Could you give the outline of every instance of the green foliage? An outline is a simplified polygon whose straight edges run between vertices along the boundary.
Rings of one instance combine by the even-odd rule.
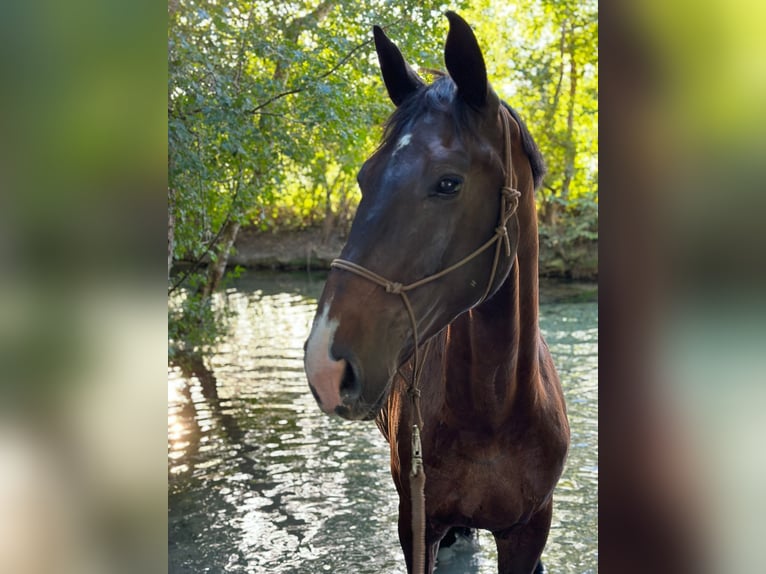
[[[225,306],[213,300],[198,295],[197,289],[206,279],[204,275],[197,273],[189,276],[187,282],[188,288],[176,293],[169,299],[168,312],[168,355],[171,360],[181,353],[206,353],[219,342],[228,331],[228,320],[231,316],[230,310]]]
[[[219,248],[222,229],[234,222],[268,229],[311,226],[330,219],[341,225],[348,220],[358,200],[355,182],[355,170],[376,143],[380,135],[374,126],[380,126],[391,109],[383,93],[370,37],[372,24],[386,25],[408,53],[436,55],[432,48],[442,34],[444,3],[438,0],[391,2],[387,0],[344,1],[316,0],[211,3],[205,0],[180,0],[169,3],[168,62],[168,170],[170,206],[173,218],[173,261],[214,261],[228,255]],[[169,309],[170,335],[175,344],[192,348],[209,346],[216,340],[218,316],[201,274],[186,280],[184,293]]]
[[[545,157],[548,173],[537,198],[540,218],[541,258],[564,253],[572,254],[560,272],[569,274],[566,265],[575,264],[574,253],[583,253],[582,246],[589,244],[589,256],[594,254],[598,227],[598,34],[597,3],[593,0],[518,0],[511,4],[488,0],[476,0],[467,15],[484,47],[490,79],[501,96],[519,110]]]
[[[228,333],[230,321],[234,315],[225,298],[214,299],[200,296],[200,289],[207,279],[203,273],[190,273],[185,282],[186,288],[175,292],[168,299],[168,355],[171,360],[181,354],[207,353]],[[233,280],[241,276],[244,268],[237,266],[227,274],[222,286],[223,290]]]
[[[583,194],[597,199],[597,6],[594,0],[520,0],[511,4],[488,0],[448,4],[439,1],[395,3],[382,0],[210,3],[204,0],[181,0],[171,4],[169,34],[169,186],[177,192],[175,258],[195,260],[228,216],[264,229],[297,228],[318,225],[330,214],[352,209],[359,197],[353,177],[362,161],[374,148],[380,136],[379,127],[391,110],[380,80],[370,33],[372,24],[384,24],[413,64],[427,68],[443,68],[441,50],[447,23],[442,14],[446,8],[459,9],[473,25],[484,49],[491,80],[499,93],[523,114],[546,157],[549,173],[539,199],[543,225],[570,220],[576,210],[569,205]]]
[[[595,242],[597,231],[597,8],[595,0],[520,0],[511,4],[494,0],[460,1],[306,0],[211,3],[207,0],[176,0],[169,3],[168,54],[168,177],[174,223],[173,261],[226,258],[215,246],[227,221],[269,230],[318,226],[343,229],[350,221],[359,197],[354,175],[380,139],[380,127],[392,110],[380,78],[371,35],[372,24],[383,25],[411,62],[421,68],[443,69],[442,49],[447,28],[444,10],[458,10],[473,25],[485,54],[491,81],[501,96],[518,109],[540,146],[550,171],[538,196],[543,248],[566,252],[567,246]],[[216,317],[204,289],[187,283],[186,297],[171,313],[171,337],[184,338],[190,346],[207,346],[216,336],[194,335],[190,324],[207,330]]]
[[[265,227],[311,225],[329,208],[338,207],[345,197],[337,191],[352,188],[356,168],[375,145],[379,136],[377,129],[391,108],[381,93],[381,84],[371,42],[371,25],[385,23],[408,53],[429,54],[426,64],[438,65],[433,47],[441,41],[444,2],[398,2],[395,6],[384,0],[349,1],[249,2],[214,4],[201,0],[182,0],[171,6],[169,36],[169,186],[177,192],[175,258],[196,259],[203,244],[213,236],[227,217]]]

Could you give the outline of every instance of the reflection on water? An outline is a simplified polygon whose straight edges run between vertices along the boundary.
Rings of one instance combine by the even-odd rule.
[[[405,572],[396,531],[398,499],[388,470],[388,447],[374,424],[347,421],[322,415],[308,389],[303,371],[303,346],[323,281],[305,276],[277,275],[266,276],[249,273],[226,296],[238,312],[230,337],[210,362],[211,371],[196,363],[170,369],[168,389],[169,565],[170,573],[233,572],[261,573],[316,572],[385,574]],[[572,444],[565,474],[556,493],[553,526],[543,558],[551,573],[596,573],[597,429],[597,315],[595,303],[543,305],[540,320],[564,383],[572,429]],[[491,534],[481,533],[477,549],[469,544],[440,556],[439,574],[496,573],[496,555]]]

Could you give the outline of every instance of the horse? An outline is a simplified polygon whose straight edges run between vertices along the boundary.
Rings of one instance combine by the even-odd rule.
[[[390,446],[391,472],[400,499],[398,533],[408,572],[433,572],[440,540],[454,527],[489,530],[496,541],[500,574],[526,574],[543,571],[540,558],[550,530],[553,492],[562,472],[569,444],[569,427],[562,389],[548,348],[538,326],[538,236],[534,194],[546,170],[540,153],[520,115],[499,98],[489,83],[481,49],[471,27],[455,12],[446,12],[450,25],[443,53],[447,70],[427,85],[379,26],[372,29],[384,85],[396,109],[386,123],[380,146],[363,164],[357,176],[362,196],[344,248],[331,266],[306,343],[304,363],[310,389],[323,412],[354,420],[375,420]]]

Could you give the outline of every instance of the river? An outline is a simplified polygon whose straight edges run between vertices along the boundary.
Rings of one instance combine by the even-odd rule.
[[[190,376],[177,367],[169,368],[168,389],[169,573],[279,573],[390,574],[406,572],[397,537],[397,495],[388,470],[389,449],[373,422],[352,422],[322,415],[308,389],[303,369],[303,348],[323,282],[322,275],[246,273],[223,295],[237,312],[230,333],[209,361],[210,372]],[[551,574],[589,574],[597,572],[597,490],[598,468],[597,415],[597,305],[593,302],[541,304],[541,323],[564,386],[572,432],[571,448],[565,471],[555,493],[553,523],[542,561]],[[482,532],[477,541],[440,555],[437,574],[496,573],[496,554],[491,534]]]

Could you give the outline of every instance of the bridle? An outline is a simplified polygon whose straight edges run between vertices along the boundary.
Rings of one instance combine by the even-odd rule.
[[[416,318],[407,293],[417,288],[439,279],[461,267],[494,246],[495,250],[493,261],[486,289],[477,305],[486,300],[492,289],[500,262],[500,256],[504,246],[505,257],[511,257],[511,248],[508,233],[507,224],[518,208],[520,192],[513,187],[513,171],[511,141],[510,112],[500,103],[500,114],[503,126],[505,159],[505,183],[500,192],[500,205],[499,220],[492,237],[468,255],[442,270],[406,285],[392,281],[356,263],[338,258],[331,261],[331,267],[348,271],[366,279],[384,288],[386,292],[400,296],[408,314],[412,329],[414,346],[412,376],[408,391],[412,398],[415,415],[412,431],[412,459],[410,479],[413,508],[413,530],[416,551],[413,552],[413,572],[419,573],[423,571],[424,547],[425,509],[423,492],[425,481],[420,434],[423,424],[419,400],[420,396],[419,381],[428,347],[427,345],[421,362],[420,345]],[[414,499],[416,490],[419,494],[419,499]]]

